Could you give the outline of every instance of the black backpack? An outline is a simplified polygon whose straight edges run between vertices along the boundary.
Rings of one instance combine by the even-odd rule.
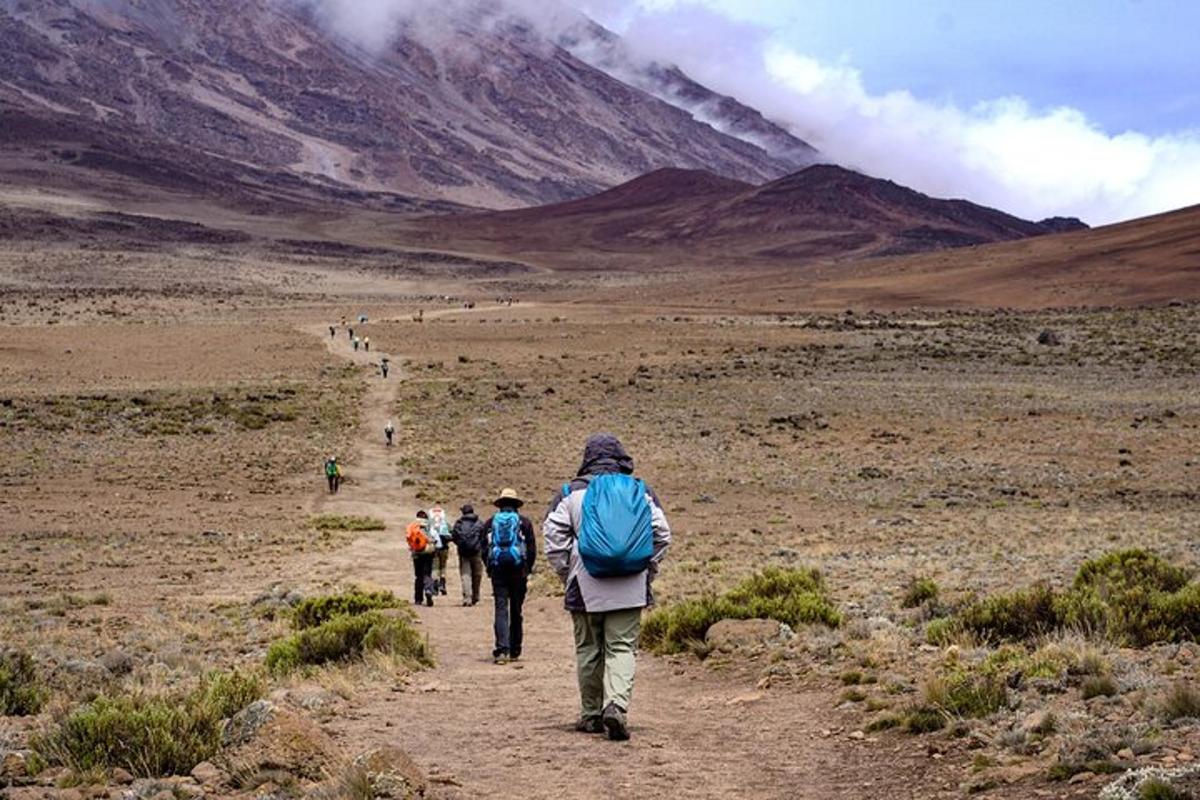
[[[456,522],[452,537],[461,554],[471,556],[480,554],[483,548],[482,535],[484,524],[481,520],[460,519]]]

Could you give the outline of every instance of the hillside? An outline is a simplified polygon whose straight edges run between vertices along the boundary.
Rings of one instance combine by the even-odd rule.
[[[799,163],[717,129],[684,110],[585,63],[521,20],[481,4],[478,15],[460,21],[438,42],[408,27],[382,52],[371,52],[329,31],[302,4],[225,0],[62,0],[33,4],[8,0],[0,4],[0,118],[4,183],[98,193],[116,197],[162,191],[247,206],[330,201],[411,211],[411,199],[500,208],[558,201],[598,191],[662,166],[698,168],[757,183],[795,170]],[[744,117],[756,114],[728,98],[728,113]],[[793,152],[808,153],[807,146],[781,132]]]

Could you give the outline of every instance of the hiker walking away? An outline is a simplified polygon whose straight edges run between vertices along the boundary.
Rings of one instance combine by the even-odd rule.
[[[419,605],[423,603],[428,606],[434,606],[434,587],[432,575],[434,560],[434,548],[428,532],[428,514],[423,510],[416,512],[416,518],[407,526],[406,539],[412,557],[414,570],[414,604]]]
[[[352,343],[354,351],[358,351],[361,343],[361,339],[357,337],[353,337]]]
[[[335,326],[331,325],[330,324],[329,329],[331,339],[334,339],[336,336],[336,331]]]
[[[565,586],[565,608],[572,613],[582,714],[575,728],[586,733],[606,733],[611,740],[628,740],[627,718],[633,688],[637,642],[643,609],[652,603],[651,585],[672,538],[667,520],[655,494],[633,476],[634,462],[615,435],[599,434],[588,439],[578,475],[558,491],[543,526],[547,559]]]
[[[387,379],[390,367],[389,359],[385,357],[380,361],[380,367],[383,379]]]
[[[481,540],[482,526],[472,506],[468,504],[461,507],[461,515],[452,527],[451,538],[457,549],[464,607],[477,605],[480,599],[482,579],[484,574],[483,545]]]
[[[436,592],[443,596],[447,594],[446,577],[449,555],[449,549],[452,538],[449,524],[444,510],[440,506],[436,506],[429,511],[429,534],[435,549],[435,559],[436,577],[435,584]]]
[[[395,431],[394,425],[390,419],[386,424],[384,429],[384,433],[386,441],[386,446],[390,448],[393,446],[393,442]]]
[[[365,352],[370,352],[370,337],[365,337],[363,341]]]
[[[354,334],[354,330],[353,327],[348,327],[348,333],[350,341],[353,342],[355,338]]]
[[[325,462],[324,469],[325,475],[328,483],[329,493],[334,494],[339,492],[342,475],[342,469],[335,456],[330,456]]]
[[[486,569],[492,583],[495,613],[494,627],[495,641],[493,657],[495,663],[504,664],[521,657],[523,638],[523,605],[527,591],[528,578],[535,564],[537,551],[532,522],[518,511],[524,503],[513,488],[505,488],[494,502],[498,511],[482,527],[481,538],[487,558]]]

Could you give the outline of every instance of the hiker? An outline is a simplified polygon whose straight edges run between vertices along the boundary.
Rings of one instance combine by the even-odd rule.
[[[352,326],[348,328],[348,333],[350,341],[353,342],[355,338],[354,334],[354,330]]]
[[[386,441],[386,446],[390,448],[393,444],[395,429],[392,421],[390,420],[385,424],[384,433]]]
[[[370,352],[370,337],[365,337],[363,341],[365,350],[365,352]]]
[[[428,516],[426,511],[419,510],[414,521],[409,524],[406,531],[406,539],[412,557],[414,570],[414,604],[419,605],[423,603],[428,606],[434,606],[434,588],[432,575],[434,560],[434,549],[428,531]]]
[[[486,570],[493,587],[495,613],[494,626],[495,642],[493,657],[495,664],[506,664],[521,657],[523,638],[523,605],[527,590],[528,578],[536,561],[536,542],[532,522],[518,511],[524,504],[514,489],[505,488],[494,502],[497,512],[483,525],[480,536],[487,557]]]
[[[451,538],[450,527],[444,510],[439,506],[434,506],[429,513],[429,535],[434,546],[436,575],[435,586],[436,592],[443,596],[447,594],[446,581],[446,576]]]
[[[589,437],[577,476],[558,491],[543,526],[547,559],[565,586],[565,608],[572,613],[582,714],[575,728],[584,733],[606,733],[611,740],[628,740],[627,716],[631,699],[642,610],[652,603],[651,585],[672,538],[667,520],[655,494],[633,476],[634,463],[618,439],[608,433]]]
[[[326,476],[330,493],[335,494],[339,492],[342,475],[342,470],[336,456],[330,456],[326,461],[324,467],[325,476]]]
[[[361,338],[355,337],[352,341],[353,346],[353,350],[357,352],[359,349],[361,342]]]
[[[380,361],[380,367],[383,379],[387,379],[389,371],[390,365],[389,359],[385,357]]]
[[[451,538],[457,549],[464,607],[477,605],[480,599],[482,579],[484,574],[483,545],[481,539],[482,527],[472,505],[466,504],[460,508],[461,515],[452,527]]]
[[[331,339],[334,339],[336,336],[336,331],[335,326],[331,325],[330,324],[329,329]]]

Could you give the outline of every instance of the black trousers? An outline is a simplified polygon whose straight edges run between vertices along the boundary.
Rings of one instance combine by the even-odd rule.
[[[433,578],[434,556],[431,552],[426,554],[413,554],[413,560],[415,577],[414,584],[414,603],[419,605],[425,602],[426,596],[433,594]]]
[[[523,635],[523,606],[527,591],[527,578],[524,572],[497,572],[491,574],[495,608],[495,619],[494,623],[495,641],[493,656],[519,657],[522,651]]]

